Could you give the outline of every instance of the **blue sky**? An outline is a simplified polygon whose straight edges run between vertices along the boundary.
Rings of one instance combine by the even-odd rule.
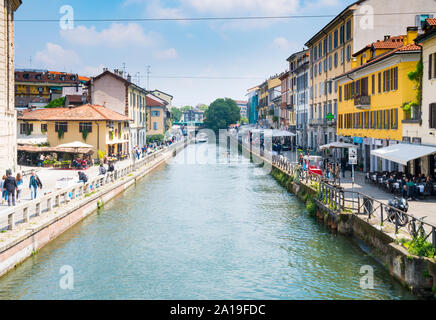
[[[62,6],[71,5],[75,19],[166,18],[258,16],[267,16],[337,14],[353,0],[175,0],[97,0],[93,1],[77,0],[68,2],[64,0],[23,0],[23,4],[15,15],[15,68],[34,68],[73,72],[88,76],[100,73],[103,67],[122,69],[124,62],[127,71],[140,86],[146,87],[146,66],[151,65],[150,89],[157,89],[173,94],[175,106],[202,103],[208,104],[219,97],[229,97],[235,99],[244,99],[247,89],[258,84],[271,75],[284,71],[287,67],[286,58],[294,52],[302,49],[306,41],[332,18],[321,18],[236,21],[196,21],[124,22],[74,21],[74,29],[63,30],[58,22],[26,22],[18,20],[31,19],[60,19],[63,15],[59,12]],[[244,79],[183,79],[160,78],[170,76],[240,77]]]

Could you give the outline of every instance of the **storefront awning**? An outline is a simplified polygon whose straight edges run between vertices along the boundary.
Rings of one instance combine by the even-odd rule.
[[[115,141],[111,141],[107,142],[108,145],[112,145],[126,143],[130,141],[128,140],[119,140]]]
[[[371,155],[386,159],[403,165],[407,165],[407,162],[416,159],[429,155],[436,153],[436,147],[432,147],[412,144],[406,144],[401,143],[393,145],[386,147],[377,149],[371,151]]]
[[[342,142],[334,142],[327,144],[319,147],[320,149],[321,150],[333,148],[350,148],[357,147],[356,145]]]

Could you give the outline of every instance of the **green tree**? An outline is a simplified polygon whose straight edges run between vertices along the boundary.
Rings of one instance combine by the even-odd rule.
[[[201,104],[199,107],[200,110],[205,112],[205,111],[210,107],[205,104]]]
[[[227,129],[230,124],[236,124],[240,119],[240,111],[235,101],[229,98],[219,98],[214,101],[209,107],[205,113],[205,118],[204,123],[206,127],[216,132],[220,129]]]
[[[172,122],[179,122],[182,116],[182,112],[179,108],[175,107],[172,107],[171,110],[171,116]]]
[[[65,97],[63,97],[56,99],[53,100],[48,104],[43,108],[50,108],[63,107],[65,104]]]
[[[240,123],[241,124],[247,124],[249,122],[247,118],[243,117],[245,118],[241,118]]]
[[[185,111],[192,110],[193,108],[194,107],[188,105],[181,108],[182,113]]]

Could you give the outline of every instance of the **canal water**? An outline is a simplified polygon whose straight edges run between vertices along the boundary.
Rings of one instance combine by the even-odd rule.
[[[365,254],[355,242],[348,238],[332,234],[307,213],[303,204],[277,184],[270,175],[259,174],[259,168],[248,160],[232,156],[227,159],[227,150],[220,149],[221,160],[215,163],[192,164],[194,153],[214,155],[215,144],[192,145],[112,201],[106,204],[103,209],[84,220],[49,244],[8,274],[0,279],[0,299],[414,299],[411,295],[389,276],[388,272],[372,257]],[[373,269],[374,289],[364,289],[359,285],[364,274],[360,273],[362,266]],[[65,290],[64,282],[66,276],[75,286]]]

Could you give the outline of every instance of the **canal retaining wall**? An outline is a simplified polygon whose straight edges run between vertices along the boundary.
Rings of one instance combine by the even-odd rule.
[[[140,179],[164,163],[187,145],[188,141],[182,141],[147,157],[137,161],[128,166],[113,173],[91,179],[86,185],[81,184],[43,197],[12,209],[13,211],[7,213],[9,224],[8,231],[4,230],[0,235],[0,276],[13,269],[27,258],[36,253],[39,249],[82,220],[100,208],[106,203],[125,190],[136,183]],[[21,222],[17,221],[20,217],[24,217]],[[42,209],[45,203],[45,210]]]
[[[307,211],[325,224],[333,231],[348,236],[353,237],[363,242],[370,251],[372,255],[382,262],[389,271],[391,275],[414,294],[419,296],[436,298],[436,262],[433,258],[415,256],[409,253],[407,249],[400,245],[392,234],[387,233],[378,226],[372,224],[363,217],[349,212],[339,212],[330,208],[325,204],[317,200],[317,190],[308,184],[302,183],[298,177],[291,175],[268,159],[251,150],[245,146],[241,145],[246,151],[250,152],[251,156],[257,158],[257,162],[261,160],[269,163],[272,167],[271,175],[285,188],[306,204]]]

